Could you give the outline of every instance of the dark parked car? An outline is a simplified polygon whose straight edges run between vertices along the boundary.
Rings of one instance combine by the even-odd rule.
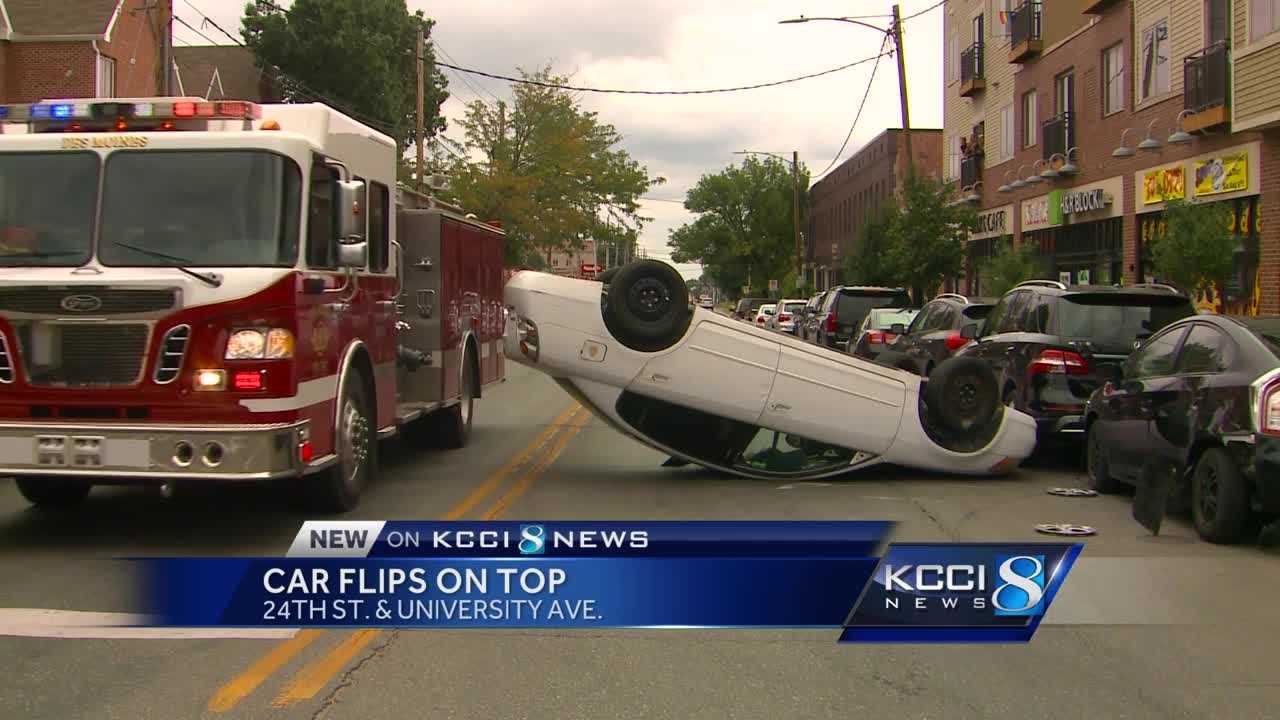
[[[763,305],[773,302],[770,298],[743,298],[739,300],[734,312],[734,317],[749,322],[754,322],[759,309]]]
[[[811,341],[816,331],[818,314],[821,308],[825,293],[820,293],[810,297],[796,321],[796,336],[803,340]]]
[[[974,336],[977,341],[959,350],[955,355],[979,358],[992,366],[999,378],[1003,402],[1036,417],[1041,441],[1084,433],[1084,405],[1113,369],[1123,364],[1139,342],[1175,320],[1197,313],[1189,298],[1172,287],[1162,285],[1106,286],[1069,286],[1049,279],[1025,282],[1005,294],[991,311],[979,332],[967,326],[961,334]]]
[[[920,310],[899,308],[876,308],[869,312],[853,339],[849,342],[847,350],[849,354],[869,360],[876,360],[897,343],[906,326],[911,324],[913,320],[918,314]]]
[[[815,316],[815,327],[809,339],[817,344],[831,348],[841,348],[848,342],[865,319],[869,311],[875,308],[905,308],[910,306],[911,302],[908,292],[902,288],[869,287],[865,286],[838,286],[827,291]]]
[[[962,328],[971,325],[978,329],[997,302],[994,298],[970,297],[952,293],[944,293],[925,304],[910,326],[897,332],[900,336],[896,343],[889,347],[877,358],[879,362],[927,377],[938,364],[972,341],[961,333]]]
[[[1202,538],[1216,543],[1240,540],[1255,512],[1280,514],[1280,317],[1240,317],[1200,315],[1172,323],[1145,342],[1090,400],[1086,412],[1088,470],[1093,489],[1109,493],[1158,472],[1170,473],[1175,507],[1190,505],[1195,527]]]

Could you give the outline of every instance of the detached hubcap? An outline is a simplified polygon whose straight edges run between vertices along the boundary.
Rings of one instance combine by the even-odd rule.
[[[349,487],[354,487],[358,477],[368,457],[369,449],[369,428],[368,421],[354,402],[347,400],[344,404],[339,434],[340,456],[345,484]]]
[[[656,320],[665,314],[671,303],[670,294],[665,284],[654,278],[644,278],[634,284],[628,294],[628,305],[630,310],[637,315],[647,320]]]

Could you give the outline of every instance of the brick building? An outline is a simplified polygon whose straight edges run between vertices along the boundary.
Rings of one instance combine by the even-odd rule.
[[[174,51],[174,74],[172,88],[176,95],[202,97],[213,100],[219,99],[242,100],[264,103],[281,102],[280,88],[272,75],[256,67],[252,52],[247,48],[235,45],[177,47]]]
[[[962,140],[949,148],[948,170],[979,199],[982,225],[969,242],[965,285],[970,292],[982,292],[979,266],[1002,242],[1031,243],[1048,266],[1051,278],[1078,283],[1112,284],[1156,280],[1149,243],[1162,232],[1161,214],[1166,198],[1229,203],[1238,240],[1235,273],[1222,297],[1229,312],[1280,313],[1280,136],[1280,83],[1275,82],[1280,56],[1280,16],[1262,30],[1250,14],[1266,3],[1255,0],[1055,0],[1049,3],[1024,2],[986,19],[991,3],[975,0],[948,5],[946,37],[957,37],[947,47],[948,81],[945,97],[946,137]],[[1215,306],[1217,297],[1199,299],[1203,307]]]
[[[0,0],[0,99],[6,103],[35,102],[44,99],[84,97],[140,97],[161,95],[164,75],[164,48],[170,41],[169,22],[172,10],[172,0]]]
[[[907,175],[908,157],[902,129],[887,129],[809,188],[809,218],[806,245],[805,283],[822,290],[843,282],[845,258],[860,253],[863,226],[873,219],[884,205],[900,195],[903,180]],[[912,129],[911,142],[917,172],[937,175],[942,161],[942,129]]]

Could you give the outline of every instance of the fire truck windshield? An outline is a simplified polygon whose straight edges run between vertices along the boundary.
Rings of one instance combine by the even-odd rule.
[[[90,152],[58,153],[0,153],[0,266],[32,265],[49,266],[79,266],[89,259],[99,174],[99,156]]]
[[[300,170],[289,158],[263,151],[115,151],[106,159],[98,257],[104,265],[216,267],[239,266],[290,266],[295,262],[298,246],[298,223],[300,200]]]

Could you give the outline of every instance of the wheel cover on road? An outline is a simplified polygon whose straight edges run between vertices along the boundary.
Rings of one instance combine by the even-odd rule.
[[[1201,517],[1207,522],[1211,522],[1216,518],[1218,507],[1221,482],[1216,468],[1211,465],[1206,465],[1202,471],[1199,482],[1200,487],[1199,504]]]
[[[1090,536],[1096,534],[1096,529],[1092,527],[1072,524],[1040,524],[1035,526],[1035,531],[1045,534],[1069,536]]]
[[[1097,491],[1081,488],[1052,488],[1047,491],[1048,494],[1066,497],[1093,497],[1098,495]]]
[[[667,311],[671,303],[670,293],[666,285],[656,278],[642,278],[629,289],[627,297],[628,308],[636,315],[645,320],[656,320],[662,317]]]
[[[339,452],[344,484],[350,487],[355,487],[360,473],[367,459],[369,451],[369,422],[355,402],[348,398],[344,402],[339,429]]]

